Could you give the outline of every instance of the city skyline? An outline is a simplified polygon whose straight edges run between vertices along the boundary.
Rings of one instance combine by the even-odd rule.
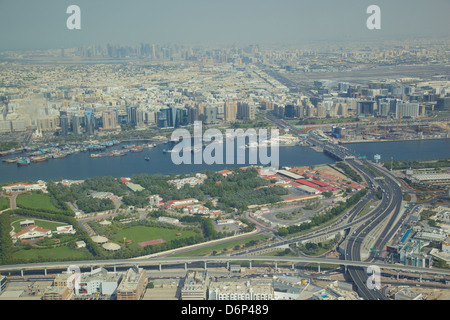
[[[35,2],[20,0],[12,2],[0,2],[0,29],[8,31],[0,33],[0,50],[23,50],[60,48],[111,43],[115,44],[120,43],[134,45],[141,43],[239,44],[246,43],[306,43],[312,41],[326,41],[398,39],[429,37],[447,37],[450,24],[444,14],[450,10],[450,2],[442,0],[435,0],[425,3],[414,1],[379,2],[344,0],[339,2],[326,0],[318,2],[285,0],[281,1],[259,1],[249,0],[242,2],[231,0],[224,2],[199,0],[183,1],[145,1],[135,0],[131,2],[109,1],[98,1],[94,3],[83,0],[74,2],[49,0]],[[381,12],[381,30],[369,30],[365,24],[370,15],[366,11],[369,5],[379,5]],[[76,5],[80,7],[81,30],[69,30],[65,24],[70,15],[65,12],[70,5]]]

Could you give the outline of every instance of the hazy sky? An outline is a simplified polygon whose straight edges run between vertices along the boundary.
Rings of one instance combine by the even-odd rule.
[[[241,43],[251,44],[277,42],[340,39],[351,39],[414,36],[450,36],[450,23],[448,17],[450,10],[450,0],[250,0],[68,0],[0,0],[0,50],[63,48],[85,45],[99,44],[180,43],[184,44],[213,42],[226,44]],[[377,4],[381,9],[381,30],[367,30],[366,21],[369,16],[366,12],[367,6]],[[66,21],[69,16],[66,12],[67,7],[74,4],[81,8],[81,30],[67,30]]]

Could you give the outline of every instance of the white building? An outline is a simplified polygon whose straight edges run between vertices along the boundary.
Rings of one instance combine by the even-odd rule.
[[[265,281],[239,281],[237,282],[211,282],[209,287],[208,294],[208,300],[274,300],[274,292],[273,287],[271,282]]]
[[[164,222],[172,224],[178,224],[181,222],[178,219],[167,217],[162,216],[158,218],[158,221]]]
[[[13,241],[22,240],[27,240],[38,239],[42,237],[52,237],[52,233],[51,230],[45,229],[35,225],[30,225],[18,233],[14,233],[12,236]]]
[[[6,193],[17,192],[23,192],[36,191],[40,190],[44,192],[47,192],[47,187],[45,182],[40,180],[35,184],[19,183],[17,183],[1,187]]]
[[[75,234],[76,232],[72,225],[68,225],[64,226],[60,226],[56,228],[56,233],[59,234]]]
[[[446,238],[444,242],[443,240],[441,243],[442,247],[441,248],[443,252],[450,253],[450,238]]]
[[[75,287],[76,291],[75,290],[76,295],[96,295],[94,294],[103,295],[115,295],[122,276],[120,273],[109,273],[106,269],[102,268],[98,268],[90,272],[81,274],[80,282],[78,287]]]

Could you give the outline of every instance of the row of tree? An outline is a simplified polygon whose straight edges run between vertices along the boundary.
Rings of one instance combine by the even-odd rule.
[[[338,162],[334,165],[337,167],[343,170],[345,174],[351,178],[353,180],[357,182],[362,182],[362,179],[357,172],[350,167],[350,166],[343,162]]]

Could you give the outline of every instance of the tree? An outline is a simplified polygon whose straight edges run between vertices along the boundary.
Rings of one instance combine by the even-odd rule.
[[[282,237],[284,237],[288,235],[289,233],[288,229],[285,227],[280,227],[278,230],[278,235]]]

